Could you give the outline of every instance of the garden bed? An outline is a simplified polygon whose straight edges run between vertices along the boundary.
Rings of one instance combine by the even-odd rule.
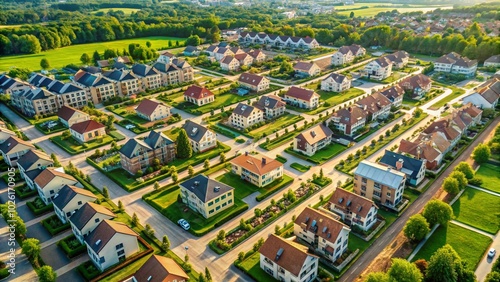
[[[77,256],[87,251],[86,246],[85,244],[81,244],[79,240],[74,236],[76,235],[71,235],[61,240],[57,243],[58,246],[62,248],[65,253],[68,257],[68,258],[72,258]]]
[[[29,202],[26,203],[26,204],[31,211],[32,211],[35,216],[38,216],[45,213],[53,211],[53,204],[46,205],[40,197],[36,197],[33,201]]]
[[[31,190],[29,186],[25,185],[24,186],[20,186],[15,188],[15,192],[18,197],[23,200],[34,196],[38,194],[36,190]]]
[[[63,223],[61,221],[57,215],[53,215],[53,216],[47,218],[41,221],[42,225],[47,229],[52,236],[53,236],[66,230],[70,228],[71,227],[69,222]]]
[[[97,269],[93,263],[89,260],[90,261],[87,261],[77,267],[78,272],[80,272],[86,281],[89,281],[95,278],[101,274],[101,271]]]

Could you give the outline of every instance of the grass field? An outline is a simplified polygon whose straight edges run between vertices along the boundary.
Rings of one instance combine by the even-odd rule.
[[[321,96],[320,101],[325,103],[320,105],[317,109],[311,110],[312,111],[300,109],[293,107],[293,109],[302,112],[307,112],[311,114],[316,114],[321,112],[331,107],[357,97],[366,93],[363,90],[355,88],[350,88],[348,91],[339,93],[337,92],[329,92],[318,89],[318,85],[322,82],[318,82],[306,86],[306,88],[313,90]]]
[[[481,166],[476,173],[476,177],[482,179],[483,183],[481,186],[482,187],[492,191],[500,193],[500,166],[492,165],[494,164],[485,163],[481,165]]]
[[[351,11],[354,12],[355,17],[370,17],[375,15],[381,12],[391,11],[397,9],[401,13],[411,12],[418,11],[426,12],[434,10],[438,8],[445,9],[451,9],[453,6],[443,6],[435,5],[437,6],[421,5],[400,5],[389,3],[357,3],[359,4],[349,5],[345,6],[336,8],[336,12],[342,15],[350,15]],[[362,7],[370,7],[366,8],[360,9]],[[358,9],[360,10],[352,10],[354,9]]]
[[[447,85],[434,82],[435,85],[438,85],[443,87],[448,88],[452,90],[452,93],[441,100],[437,102],[430,107],[431,110],[436,110],[443,106],[447,103],[465,93],[465,90],[462,89],[458,87],[454,86]]]
[[[256,252],[253,254],[242,262],[241,261],[240,267],[249,275],[257,281],[262,282],[272,282],[276,281],[273,277],[267,274],[264,270],[260,268],[260,252]]]
[[[51,68],[60,68],[72,63],[76,64],[80,64],[80,57],[85,52],[92,56],[93,52],[96,50],[102,54],[105,49],[115,49],[122,50],[132,43],[137,43],[144,46],[148,40],[152,43],[152,48],[156,49],[168,46],[168,41],[173,41],[174,47],[177,39],[181,45],[186,40],[183,38],[168,37],[162,36],[155,36],[153,37],[147,37],[114,41],[97,43],[93,43],[74,45],[54,50],[51,50],[37,54],[24,55],[8,56],[0,57],[0,71],[7,71],[13,66],[18,67],[27,68],[33,71],[40,70],[40,61],[42,58],[46,58],[50,61]]]
[[[434,252],[446,244],[451,245],[461,258],[468,263],[469,269],[474,270],[478,264],[484,253],[492,240],[488,237],[478,233],[459,226],[449,222],[448,226],[440,226],[423,246],[421,250],[416,255],[412,260],[425,259],[428,261]]]
[[[136,12],[140,10],[141,9],[127,8],[103,8],[105,9],[100,9],[96,11],[91,12],[91,14],[96,14],[94,13],[102,12],[106,13],[111,10],[117,11],[121,11],[124,12],[125,15],[129,15],[133,12]]]
[[[472,188],[466,188],[466,189],[460,198],[452,206],[456,220],[464,223],[492,234],[496,234],[498,232],[500,224],[500,210],[497,208],[500,207],[500,197],[495,196]]]
[[[291,114],[285,114],[285,115],[278,117],[275,121],[274,119],[271,123],[255,129],[249,132],[249,135],[259,138],[264,136],[262,135],[268,136],[274,133],[275,132],[287,127],[300,121],[304,119],[304,117]]]

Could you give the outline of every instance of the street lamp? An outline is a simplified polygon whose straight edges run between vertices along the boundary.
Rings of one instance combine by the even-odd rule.
[[[186,246],[184,248],[186,252],[185,259],[185,261],[187,264],[188,256],[187,252],[189,248],[190,247]]]

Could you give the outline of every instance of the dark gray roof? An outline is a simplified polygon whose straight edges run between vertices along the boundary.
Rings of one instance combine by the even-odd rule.
[[[185,124],[184,123],[183,128],[186,132],[189,138],[190,139],[196,142],[198,142],[201,140],[208,130],[207,128],[190,120],[187,120]]]
[[[332,73],[326,78],[331,78],[337,83],[342,83],[347,77],[341,74],[333,73]]]
[[[205,203],[225,193],[234,189],[234,188],[223,183],[219,182],[204,175],[200,174],[180,184],[183,187],[196,195],[201,201]],[[216,187],[218,187],[218,191],[216,193]]]
[[[7,89],[13,85],[13,84],[17,81],[11,78],[8,79],[1,84],[1,89],[5,90],[6,89]]]
[[[93,66],[90,66],[81,68],[83,70],[92,74],[100,73],[101,71],[101,69],[97,67]]]
[[[96,200],[97,197],[90,192],[84,189],[75,187],[71,187],[68,185],[66,185],[62,188],[61,188],[54,198],[53,200],[53,204],[59,208],[61,210],[63,210],[66,206],[75,196],[79,194],[84,195],[89,197],[93,196]]]
[[[28,152],[18,159],[18,163],[17,161],[18,166],[21,166],[26,172],[26,169],[35,163],[40,159],[42,158],[52,162],[52,161],[48,155],[39,151],[33,150],[29,150]]]
[[[83,205],[77,212],[70,217],[70,221],[79,229],[77,230],[81,230],[89,221],[96,213],[100,213],[108,215],[114,218],[115,216],[113,212],[112,212],[108,209],[100,205],[94,203],[88,202]]]
[[[36,169],[26,172],[25,173],[28,178],[32,181],[34,181],[34,179],[44,170],[40,169]]]
[[[240,103],[239,103],[233,111],[233,114],[236,114],[241,115],[245,117],[249,117],[254,110],[255,108],[252,106],[246,104]]]
[[[0,85],[1,85],[6,81],[10,79],[10,77],[6,76],[8,75],[3,74],[1,75],[0,76]]]
[[[287,106],[286,105],[281,99],[277,97],[265,96],[261,96],[260,99],[253,105],[256,106],[258,108],[262,110],[266,108],[273,109],[283,107]]]
[[[158,74],[158,73],[155,69],[150,66],[143,64],[136,64],[132,67],[132,71],[136,74],[143,77],[154,75]]]
[[[0,143],[0,151],[6,154],[10,152],[13,148],[19,144],[21,144],[27,146],[28,146],[34,149],[35,148],[32,144],[17,137],[11,136],[9,138],[5,140],[1,145]]]
[[[192,53],[193,52],[198,51],[198,48],[194,46],[187,46],[184,50],[184,52]]]
[[[404,169],[400,170],[413,179],[417,178],[418,173],[424,164],[422,160],[415,159],[407,156],[390,151],[386,150],[384,155],[379,162],[380,163],[396,168],[396,164],[400,158],[403,160],[403,168]]]
[[[167,145],[175,143],[161,132],[153,131],[143,140],[137,139],[130,139],[121,147],[120,152],[128,158],[132,158],[136,147],[138,145],[148,150],[153,150],[159,146],[160,141],[164,140]]]

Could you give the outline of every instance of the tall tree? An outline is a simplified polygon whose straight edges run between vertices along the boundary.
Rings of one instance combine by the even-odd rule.
[[[164,235],[162,239],[162,247],[164,251],[165,251],[169,250],[170,246],[170,242],[167,236],[168,235]]]
[[[422,282],[423,278],[422,274],[415,264],[410,262],[405,259],[396,258],[392,260],[392,264],[388,272],[388,274],[390,281],[405,282]]]
[[[97,64],[97,61],[101,60],[101,57],[98,51],[96,49],[93,54],[93,58],[92,56],[94,64]]]
[[[81,60],[82,64],[87,65],[91,62],[91,58],[90,57],[87,53],[83,53],[80,58],[80,62]]]
[[[390,282],[389,277],[386,273],[382,272],[373,272],[369,273],[364,281],[365,282]]]
[[[407,222],[403,230],[405,235],[410,241],[414,242],[418,242],[425,238],[425,237],[430,230],[429,225],[426,219],[420,214],[416,214],[412,216],[411,216]]]
[[[52,267],[48,265],[45,265],[41,267],[36,271],[39,279],[39,282],[55,282],[57,277],[57,273],[54,271]]]
[[[50,64],[47,58],[42,58],[40,62],[40,67],[45,70],[50,68]]]
[[[489,146],[485,144],[481,143],[475,148],[473,152],[473,156],[472,156],[475,161],[480,164],[485,163],[491,156],[491,152]]]
[[[456,179],[452,177],[448,177],[444,179],[443,186],[443,190],[447,192],[448,193],[455,195],[459,193],[460,189],[460,185],[457,179]]]
[[[212,281],[212,277],[210,272],[207,266],[205,269],[205,279],[207,282],[211,282]]]
[[[41,251],[40,241],[38,239],[34,238],[28,238],[22,242],[22,253],[24,254],[36,264],[34,265],[38,265],[38,261],[39,255]]]
[[[465,189],[468,183],[468,181],[464,173],[463,173],[459,171],[455,170],[448,176],[457,180],[459,184],[459,189]]]
[[[185,130],[181,129],[177,138],[176,143],[176,149],[177,157],[181,158],[182,159],[186,159],[191,157],[193,153],[188,136]]]
[[[458,277],[455,267],[455,262],[460,259],[458,255],[455,251],[451,246],[447,244],[441,248],[436,251],[431,257],[429,261],[426,276],[426,281],[433,282],[456,282]]]
[[[467,179],[472,179],[474,176],[474,171],[470,165],[466,162],[460,162],[455,168],[455,170],[459,171],[463,173]]]
[[[452,209],[450,205],[438,199],[435,199],[428,202],[425,206],[422,214],[426,219],[430,226],[433,226],[438,223],[442,225],[446,225],[451,218],[453,213]]]

